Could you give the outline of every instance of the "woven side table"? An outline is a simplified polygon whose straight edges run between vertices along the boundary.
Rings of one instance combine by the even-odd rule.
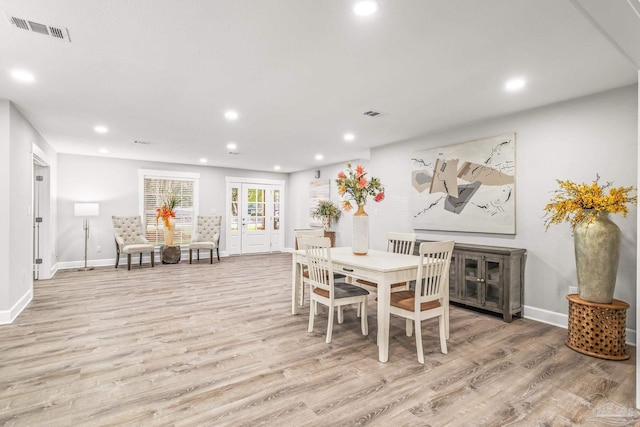
[[[597,303],[581,300],[577,294],[566,295],[569,302],[567,346],[578,352],[595,357],[611,360],[627,360],[629,356],[626,351],[626,310],[630,307],[626,302],[614,299],[610,304]]]

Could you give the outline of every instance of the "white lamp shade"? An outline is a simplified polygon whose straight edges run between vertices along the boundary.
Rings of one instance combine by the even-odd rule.
[[[74,215],[83,217],[92,216],[99,216],[99,203],[74,203]]]

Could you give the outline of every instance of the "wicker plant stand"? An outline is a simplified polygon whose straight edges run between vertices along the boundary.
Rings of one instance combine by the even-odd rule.
[[[630,356],[626,351],[626,310],[630,307],[626,302],[615,299],[609,304],[589,302],[583,300],[576,294],[566,295],[569,302],[567,346],[576,351],[591,356],[611,360],[627,360]]]

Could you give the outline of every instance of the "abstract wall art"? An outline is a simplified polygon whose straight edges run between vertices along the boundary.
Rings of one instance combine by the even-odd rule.
[[[412,166],[411,181],[411,208],[414,229],[509,234],[515,234],[515,133],[498,136],[414,153],[411,159]]]

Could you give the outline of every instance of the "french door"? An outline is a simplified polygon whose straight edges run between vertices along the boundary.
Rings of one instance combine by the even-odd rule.
[[[281,251],[284,233],[283,222],[283,215],[284,183],[279,181],[238,179],[238,182],[228,177],[227,188],[227,231],[227,250],[229,254],[248,254]]]

